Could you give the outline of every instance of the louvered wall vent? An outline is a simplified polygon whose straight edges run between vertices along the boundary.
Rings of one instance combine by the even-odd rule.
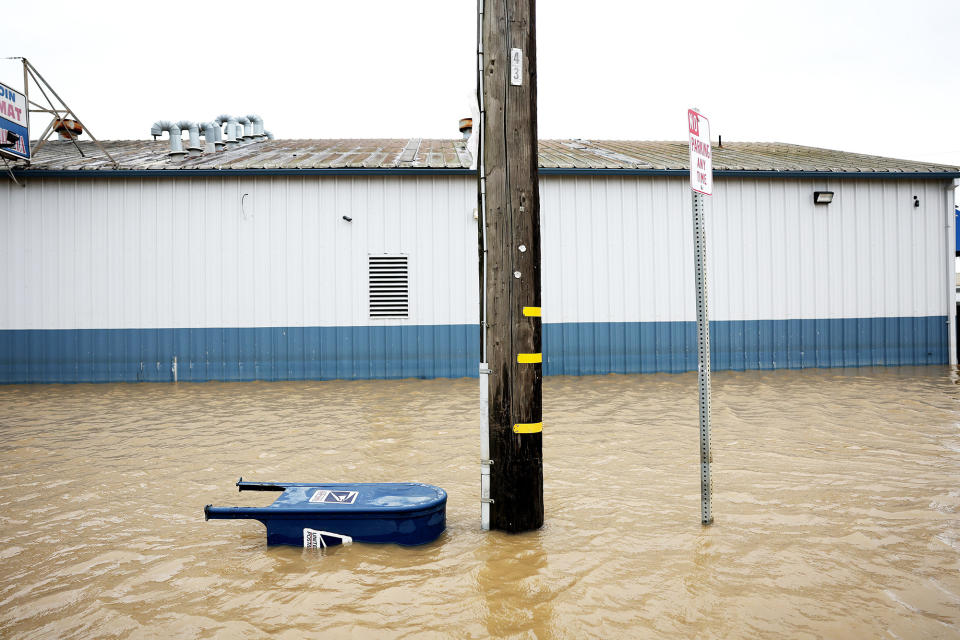
[[[371,318],[409,318],[409,298],[408,255],[370,255],[369,260],[369,304]]]

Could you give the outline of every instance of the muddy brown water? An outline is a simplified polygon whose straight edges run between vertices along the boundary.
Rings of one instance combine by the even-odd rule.
[[[0,386],[0,637],[11,638],[401,638],[695,638],[959,638],[960,627],[960,378],[947,367],[916,368],[719,373],[714,375],[714,526],[700,527],[695,374],[548,378],[544,384],[546,526],[535,533],[512,535],[479,531],[477,380]],[[447,530],[435,543],[415,548],[358,544],[321,551],[266,546],[263,527],[255,521],[203,521],[202,505],[267,505],[277,494],[237,493],[233,482],[244,479],[282,481],[420,481],[444,486],[449,493]]]

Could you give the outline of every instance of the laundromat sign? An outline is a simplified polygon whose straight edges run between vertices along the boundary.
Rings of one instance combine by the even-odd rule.
[[[29,159],[30,155],[28,127],[29,123],[28,108],[26,98],[23,94],[12,89],[0,82],[0,153],[18,158]]]

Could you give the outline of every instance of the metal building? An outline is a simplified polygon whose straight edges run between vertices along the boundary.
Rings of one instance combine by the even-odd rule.
[[[165,142],[123,141],[105,143],[122,168],[115,169],[86,144],[87,158],[67,142],[50,142],[30,166],[0,184],[0,383],[47,382],[453,377],[476,375],[479,343],[476,181],[463,140],[375,140],[267,141],[194,156],[168,156]],[[714,369],[738,369],[947,363],[956,361],[953,189],[960,175],[957,168],[775,143],[728,143],[714,148],[715,193],[708,206],[708,256]],[[676,372],[696,369],[692,236],[685,142],[605,142],[576,140],[540,142],[545,374]],[[834,193],[831,204],[814,204],[816,191]]]

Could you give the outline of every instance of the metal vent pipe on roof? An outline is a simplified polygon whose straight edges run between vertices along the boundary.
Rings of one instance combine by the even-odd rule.
[[[151,134],[155,139],[165,131],[169,133],[170,149],[168,155],[175,156],[183,155],[187,152],[183,151],[181,136],[181,130],[178,125],[170,121],[161,120],[154,123],[151,128]]]
[[[189,135],[187,150],[191,156],[197,156],[201,154],[203,149],[200,145],[199,136],[199,128],[197,124],[191,121],[182,120],[176,123],[176,126],[183,130],[187,130]]]
[[[206,142],[205,147],[205,152],[211,152],[222,151],[225,145],[221,138],[221,130],[219,125],[214,122],[204,122],[199,125]]]
[[[459,120],[459,131],[461,132],[463,140],[468,140],[472,134],[473,124],[473,118],[463,118]]]
[[[71,119],[61,119],[59,118],[53,121],[53,129],[58,135],[58,140],[73,140],[79,137],[83,132],[82,125],[76,121]]]
[[[243,129],[242,134],[238,134],[238,138],[242,136],[243,143],[246,144],[252,141],[253,137],[253,123],[246,117],[242,116],[237,118],[237,122],[243,125]]]
[[[265,140],[266,138],[263,125],[263,119],[259,116],[255,114],[249,114],[245,117],[253,123],[253,133],[254,137],[261,141]]]
[[[222,125],[226,124],[226,128],[224,133],[225,137],[225,143],[228,148],[233,148],[239,144],[238,135],[239,124],[237,118],[226,114],[222,114],[213,121],[218,125]]]

